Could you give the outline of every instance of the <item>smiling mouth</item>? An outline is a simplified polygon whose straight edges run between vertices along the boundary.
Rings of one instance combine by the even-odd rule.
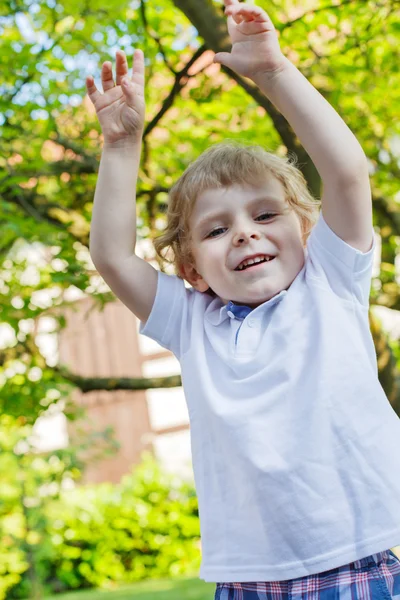
[[[271,257],[268,259],[263,259],[263,260],[256,263],[255,263],[242,267],[239,266],[233,270],[238,271],[240,271],[238,272],[255,269],[266,263],[271,262],[276,257]]]

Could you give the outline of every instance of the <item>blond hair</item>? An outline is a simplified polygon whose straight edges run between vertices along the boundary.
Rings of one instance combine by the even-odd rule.
[[[195,265],[191,249],[191,234],[189,226],[189,220],[197,198],[204,190],[246,183],[251,185],[265,180],[270,173],[283,184],[287,203],[296,212],[300,219],[304,244],[318,218],[320,201],[315,199],[308,190],[305,178],[296,165],[298,158],[294,155],[282,158],[267,151],[258,145],[247,145],[242,142],[228,140],[210,147],[186,169],[170,190],[167,217],[166,229],[154,241],[155,250],[160,258],[173,265],[178,276],[183,278],[182,266],[186,263]],[[168,259],[168,253],[172,253],[172,257]]]

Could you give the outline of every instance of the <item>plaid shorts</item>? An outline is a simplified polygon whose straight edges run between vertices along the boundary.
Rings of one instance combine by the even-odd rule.
[[[400,560],[390,549],[381,553],[375,554],[341,567],[320,573],[290,580],[271,582],[225,583],[217,583],[214,600],[400,600]]]

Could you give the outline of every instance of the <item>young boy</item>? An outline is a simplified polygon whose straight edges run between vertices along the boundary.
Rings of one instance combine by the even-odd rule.
[[[300,172],[292,164],[257,147],[223,144],[212,147],[187,169],[170,192],[167,229],[156,243],[157,252],[171,247],[178,276],[162,274],[135,255],[135,194],[145,116],[143,52],[136,50],[131,80],[124,53],[118,52],[115,86],[110,62],[102,64],[103,95],[97,89],[91,76],[86,85],[103,130],[104,145],[94,203],[90,250],[94,263],[113,291],[141,320],[140,331],[172,351],[179,358],[190,419],[193,465],[199,503],[202,543],[201,578],[217,583],[215,599],[370,600],[400,598],[400,560],[388,549],[400,543],[400,422],[378,381],[376,357],[367,319],[374,240],[367,160],[356,138],[329,104],[281,53],[275,28],[264,10],[232,0],[224,0],[233,50],[216,55],[214,60],[253,80],[290,123],[322,176],[323,186],[320,215]],[[193,286],[186,290],[183,278]]]

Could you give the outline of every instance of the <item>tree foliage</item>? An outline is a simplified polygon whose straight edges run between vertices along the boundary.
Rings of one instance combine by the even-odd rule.
[[[91,296],[99,308],[114,298],[95,271],[88,252],[91,213],[102,142],[97,119],[85,94],[84,77],[91,72],[98,82],[101,62],[114,59],[117,47],[126,51],[131,67],[134,46],[145,50],[147,119],[138,191],[138,239],[153,239],[163,227],[169,187],[190,163],[211,144],[229,137],[258,143],[281,155],[295,151],[313,194],[320,196],[320,177],[287,122],[251,82],[212,64],[213,53],[230,47],[220,0],[142,0],[111,2],[9,0],[0,7],[0,40],[2,68],[0,72],[0,275],[1,321],[8,324],[9,341],[0,352],[0,411],[16,416],[23,414],[30,424],[53,404],[67,400],[74,385],[84,390],[110,383],[82,379],[45,359],[39,339],[45,328],[55,335],[66,324],[61,310],[73,302],[71,291]],[[379,276],[374,278],[370,303],[400,310],[399,283],[396,279],[395,262],[398,253],[400,221],[398,181],[400,153],[398,111],[400,89],[397,0],[259,0],[259,4],[267,10],[280,33],[281,46],[286,55],[337,110],[356,135],[370,161],[375,227],[382,240],[382,259]],[[387,339],[375,317],[373,331],[380,362],[380,377],[389,398],[400,416],[400,391],[396,385],[398,344]],[[125,379],[119,383],[133,390],[147,383]],[[180,384],[180,378],[159,381],[160,386]],[[72,417],[75,409],[67,403],[67,413]],[[151,247],[146,258],[155,260]]]

